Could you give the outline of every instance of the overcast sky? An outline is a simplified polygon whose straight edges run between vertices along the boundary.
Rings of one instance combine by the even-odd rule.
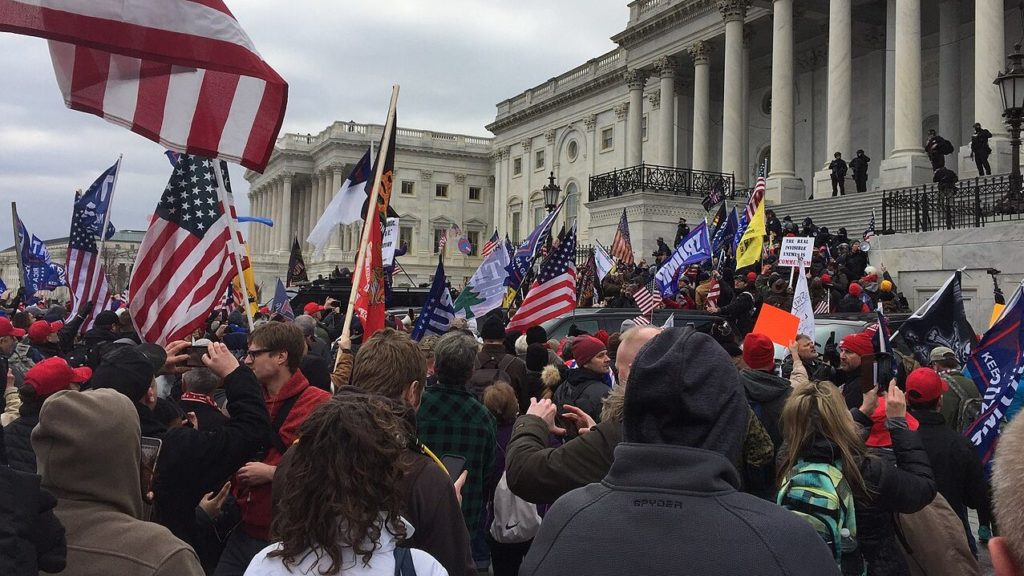
[[[226,0],[268,63],[291,85],[283,132],[317,133],[335,120],[383,123],[392,84],[400,84],[400,126],[490,136],[484,126],[494,119],[496,104],[616,47],[608,38],[624,28],[629,14],[625,0],[522,0],[487,3],[476,0],[383,0],[370,2],[310,0]],[[0,99],[0,250],[13,244],[9,202],[17,200],[19,213],[32,233],[44,239],[68,235],[74,190],[86,187],[121,154],[125,154],[115,196],[112,220],[119,229],[144,229],[169,176],[170,167],[159,145],[94,116],[65,109],[53,72],[45,40],[0,33],[0,77],[4,78]],[[241,214],[248,214],[243,168],[234,165],[232,179]]]

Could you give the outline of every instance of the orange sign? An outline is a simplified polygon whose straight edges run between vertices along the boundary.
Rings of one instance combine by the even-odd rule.
[[[752,332],[768,336],[774,343],[787,347],[796,337],[799,325],[799,317],[769,304],[763,304]]]

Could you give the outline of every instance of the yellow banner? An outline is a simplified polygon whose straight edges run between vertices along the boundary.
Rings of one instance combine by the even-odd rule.
[[[758,206],[752,219],[740,241],[737,247],[736,260],[736,268],[739,269],[753,264],[762,258],[763,239],[765,232],[765,217],[764,202],[762,201]]]
[[[990,319],[989,327],[991,327],[997,320],[1002,312],[1005,308],[1005,305],[996,303],[994,305],[992,313]]]
[[[259,296],[256,289],[254,278],[254,273],[249,255],[249,247],[247,243],[245,246],[246,255],[242,262],[243,268],[243,274],[245,281],[248,294],[248,303],[251,314],[256,314],[259,309]],[[242,298],[242,294],[241,287],[239,283],[239,277],[236,275],[232,282],[232,288],[236,302],[240,302]]]

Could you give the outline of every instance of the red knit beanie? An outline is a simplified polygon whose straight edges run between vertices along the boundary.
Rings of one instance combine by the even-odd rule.
[[[873,344],[871,335],[865,331],[847,336],[841,340],[839,347],[860,356],[869,356],[874,354]]]
[[[603,350],[607,350],[605,344],[593,336],[586,335],[573,338],[572,345],[573,356],[577,363],[577,366],[582,367],[588,363]]]
[[[848,293],[853,296],[858,297],[862,294],[862,287],[858,284],[854,282],[849,284]]]
[[[774,347],[773,343],[769,337],[765,335],[757,333],[750,333],[744,338],[743,347],[743,360],[752,370],[772,370],[774,367]]]

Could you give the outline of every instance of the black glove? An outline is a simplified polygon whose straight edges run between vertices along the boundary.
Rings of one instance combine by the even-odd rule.
[[[94,309],[95,303],[94,301],[86,301],[82,306],[79,313],[84,317],[88,317]]]

